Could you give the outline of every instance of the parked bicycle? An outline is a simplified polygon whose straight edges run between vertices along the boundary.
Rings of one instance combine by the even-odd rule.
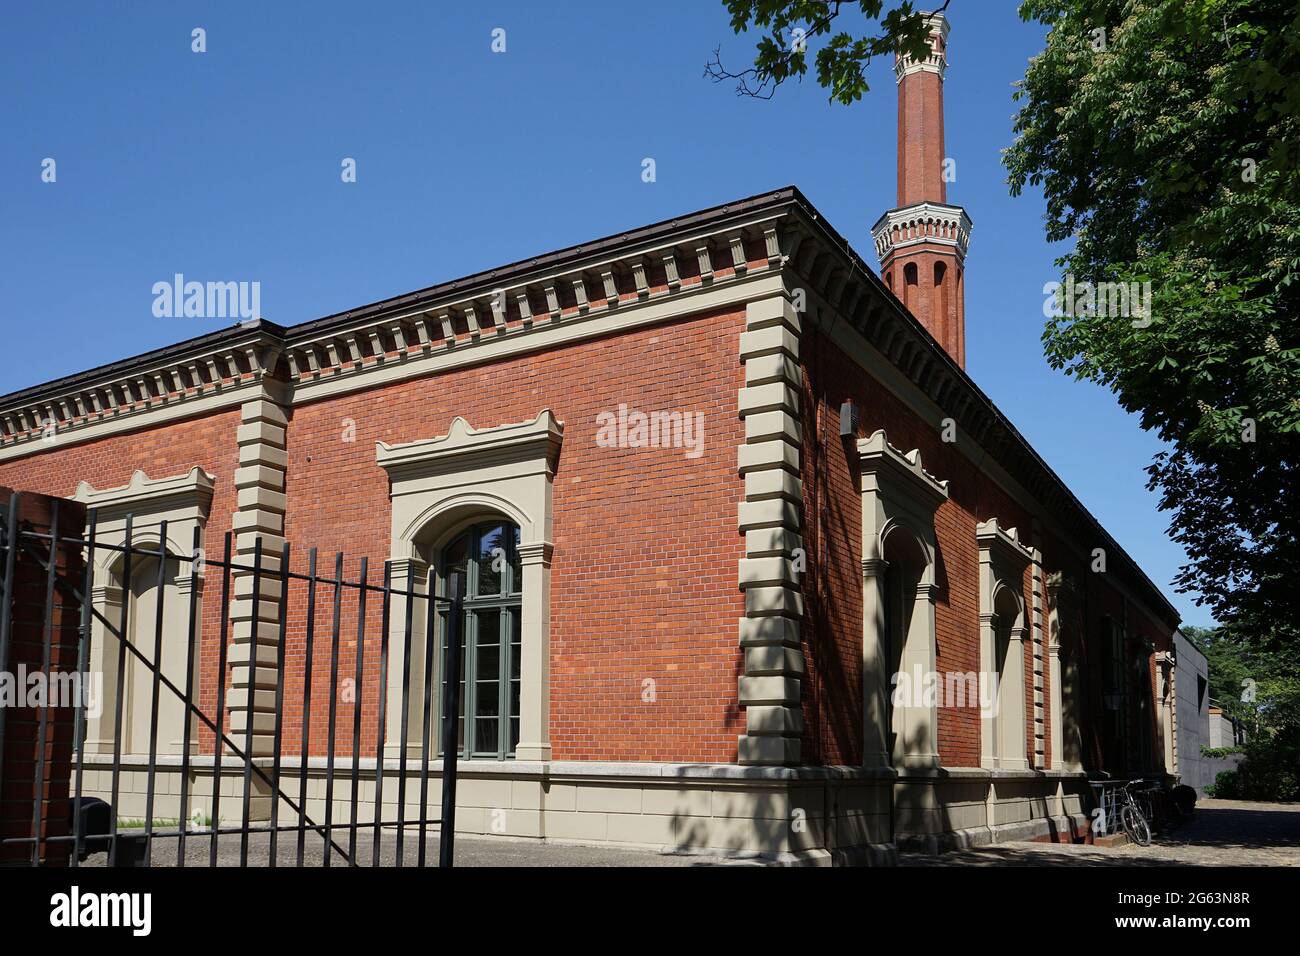
[[[1150,844],[1152,836],[1151,823],[1155,816],[1152,791],[1147,782],[1141,779],[1135,779],[1124,785],[1120,790],[1119,820],[1123,829],[1137,845],[1146,846]]]

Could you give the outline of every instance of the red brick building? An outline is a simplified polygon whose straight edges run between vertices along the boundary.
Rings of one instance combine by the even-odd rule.
[[[899,204],[873,228],[883,281],[793,186],[286,328],[258,320],[0,398],[0,485],[76,498],[98,511],[100,541],[112,541],[132,513],[138,542],[168,519],[168,550],[187,555],[195,528],[212,555],[230,530],[245,557],[259,536],[271,555],[286,541],[392,567],[394,584],[427,591],[448,567],[474,568],[484,612],[473,633],[518,666],[478,671],[460,790],[462,830],[787,855],[795,859],[888,859],[900,842],[935,846],[1066,833],[1085,826],[1088,774],[1159,773],[1173,725],[1165,682],[1177,613],[964,371],[963,272],[971,221],[944,193],[942,108],[947,22],[937,16],[931,58],[899,64]],[[285,753],[298,753],[303,687],[293,685],[305,644],[304,602],[291,591],[284,630],[278,624],[279,592],[264,582],[256,621],[248,605],[250,581],[239,577],[230,619],[230,727],[253,727],[260,754],[271,748],[265,687],[274,686],[280,641],[287,661]],[[196,630],[203,675],[216,674],[221,613],[207,585]],[[154,607],[148,586],[124,594],[106,557],[93,598],[104,609],[135,601],[139,621]],[[186,647],[184,602],[171,600],[165,663]],[[370,709],[387,692],[375,678],[343,706]],[[326,721],[312,709],[311,752],[324,752]],[[92,720],[87,765],[108,737]],[[163,719],[175,754],[180,710]],[[210,708],[219,688],[205,678],[199,704]],[[128,736],[140,704],[127,692]],[[91,655],[110,683],[114,662]]]

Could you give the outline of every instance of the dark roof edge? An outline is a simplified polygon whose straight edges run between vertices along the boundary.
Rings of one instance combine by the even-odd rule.
[[[287,331],[284,327],[264,319],[255,319],[240,322],[231,327],[210,332],[170,345],[19,390],[0,396],[0,408],[19,403],[37,400],[46,395],[52,398],[83,385],[87,386],[101,379],[125,375],[192,354],[206,353],[218,347],[266,337],[283,338]]]
[[[495,283],[514,284],[531,273],[556,270],[626,246],[645,243],[704,228],[716,229],[731,220],[770,210],[775,213],[795,200],[806,202],[795,187],[788,186],[543,254],[288,327],[263,319],[255,319],[180,342],[0,396],[0,407],[54,396],[107,377],[126,374],[187,355],[239,342],[251,333],[285,341],[323,333],[369,317]]]
[[[288,329],[289,338],[316,334],[394,309],[413,306],[462,291],[494,284],[516,284],[530,274],[559,270],[610,251],[702,228],[717,229],[730,219],[744,217],[757,212],[776,211],[795,202],[807,202],[794,185],[760,194],[601,238],[502,266],[293,326]]]
[[[961,382],[1025,451],[1037,467],[1041,468],[1053,483],[1063,490],[1068,499],[1107,545],[1120,555],[1137,578],[1157,600],[1169,621],[1176,627],[1181,623],[1181,616],[1161,590],[1138,564],[1077,497],[1066,483],[1037,452],[1032,445],[963,368],[956,363],[925,328],[902,304],[878,276],[861,258],[853,248],[796,188],[793,198],[795,204],[813,227],[823,233],[826,241],[844,253],[865,278],[894,308],[899,317],[913,327],[930,344],[937,359],[946,365],[949,372]]]

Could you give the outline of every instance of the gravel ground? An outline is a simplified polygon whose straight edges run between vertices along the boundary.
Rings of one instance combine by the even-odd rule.
[[[1124,867],[1163,866],[1300,866],[1300,804],[1278,804],[1205,799],[1198,802],[1194,820],[1142,847],[1131,844],[1113,848],[1025,842],[1010,842],[932,857],[918,854],[902,854],[901,863],[907,866],[1115,866]]]

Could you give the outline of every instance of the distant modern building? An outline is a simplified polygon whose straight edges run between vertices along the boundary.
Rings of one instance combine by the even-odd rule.
[[[1212,782],[1209,766],[1201,748],[1210,746],[1211,727],[1209,701],[1207,660],[1200,648],[1180,631],[1174,631],[1175,674],[1174,689],[1176,704],[1171,733],[1166,735],[1166,768],[1181,778],[1182,783],[1199,790]]]
[[[1240,746],[1246,742],[1246,732],[1239,722],[1230,717],[1223,709],[1217,706],[1211,706],[1208,712],[1209,738],[1208,746],[1212,749],[1224,749]]]

